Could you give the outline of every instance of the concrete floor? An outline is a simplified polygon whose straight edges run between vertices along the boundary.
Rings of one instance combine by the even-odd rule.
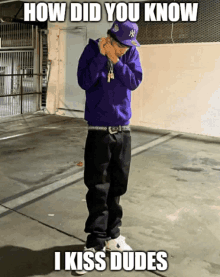
[[[87,235],[83,231],[87,213],[85,195],[87,191],[81,177],[74,182],[69,182],[74,174],[83,174],[83,167],[76,165],[83,161],[84,145],[87,132],[84,120],[41,114],[21,116],[0,120],[0,147],[0,275],[5,277],[48,276],[71,276],[71,271],[64,271],[64,264],[61,271],[54,271],[54,252],[81,251]],[[132,128],[132,149],[136,149],[140,146],[146,145],[146,150],[136,154],[132,158],[128,192],[122,197],[121,202],[124,209],[123,224],[121,230],[127,241],[135,251],[158,251],[163,250],[167,252],[169,267],[167,271],[125,271],[111,272],[108,268],[105,272],[92,271],[87,276],[126,276],[209,277],[216,277],[220,275],[220,155],[218,150],[220,139],[176,133],[171,139],[165,137],[170,131],[160,131],[149,129]],[[159,141],[164,137],[164,142]],[[72,275],[77,276],[73,271]]]

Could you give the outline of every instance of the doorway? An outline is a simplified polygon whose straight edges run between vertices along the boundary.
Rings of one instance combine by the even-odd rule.
[[[77,27],[73,28],[60,29],[60,35],[59,42],[60,40],[59,51],[60,55],[59,64],[59,96],[60,94],[59,103],[59,110],[66,110],[65,114],[74,115],[76,111],[84,115],[85,105],[85,91],[81,89],[78,84],[77,77],[77,71],[79,59],[85,46],[86,46],[87,40],[86,27]]]

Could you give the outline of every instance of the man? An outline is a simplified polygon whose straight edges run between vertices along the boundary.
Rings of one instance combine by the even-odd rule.
[[[85,225],[85,232],[89,233],[86,243],[85,251],[132,251],[132,248],[125,242],[125,238],[121,236],[119,227],[121,226],[122,212],[122,208],[119,203],[120,198],[127,190],[128,178],[130,166],[131,154],[131,142],[130,129],[129,125],[131,116],[131,91],[134,91],[140,84],[142,80],[142,69],[139,54],[135,46],[141,46],[136,39],[138,31],[138,25],[129,21],[119,22],[116,19],[108,33],[108,37],[99,39],[95,41],[90,39],[79,60],[77,77],[79,86],[86,91],[85,119],[88,123],[88,134],[85,149],[85,161],[84,182],[88,189],[86,198],[89,215]],[[82,271],[78,274],[84,274],[86,271]]]

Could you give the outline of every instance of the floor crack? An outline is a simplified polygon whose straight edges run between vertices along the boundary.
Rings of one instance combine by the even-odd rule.
[[[43,222],[34,218],[23,213],[16,210],[10,208],[2,204],[0,204],[0,206],[1,206],[11,211],[26,217],[27,218],[37,222],[43,225],[59,232],[63,234],[76,239],[84,243],[85,243],[85,241],[73,235],[59,229]]]

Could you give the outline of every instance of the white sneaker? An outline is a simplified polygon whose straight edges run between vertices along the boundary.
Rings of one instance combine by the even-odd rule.
[[[133,250],[125,241],[125,237],[124,237],[120,235],[118,238],[109,240],[110,241],[106,241],[106,251],[121,251],[119,252],[128,251],[133,251]]]
[[[82,252],[90,251],[91,252],[95,252],[93,253],[99,252],[94,248],[88,248],[84,247],[84,251]],[[83,275],[87,273],[87,271],[83,269],[81,270],[76,270],[75,272],[79,275]],[[106,247],[105,247],[101,250],[98,251],[104,251],[105,252],[106,251]]]

